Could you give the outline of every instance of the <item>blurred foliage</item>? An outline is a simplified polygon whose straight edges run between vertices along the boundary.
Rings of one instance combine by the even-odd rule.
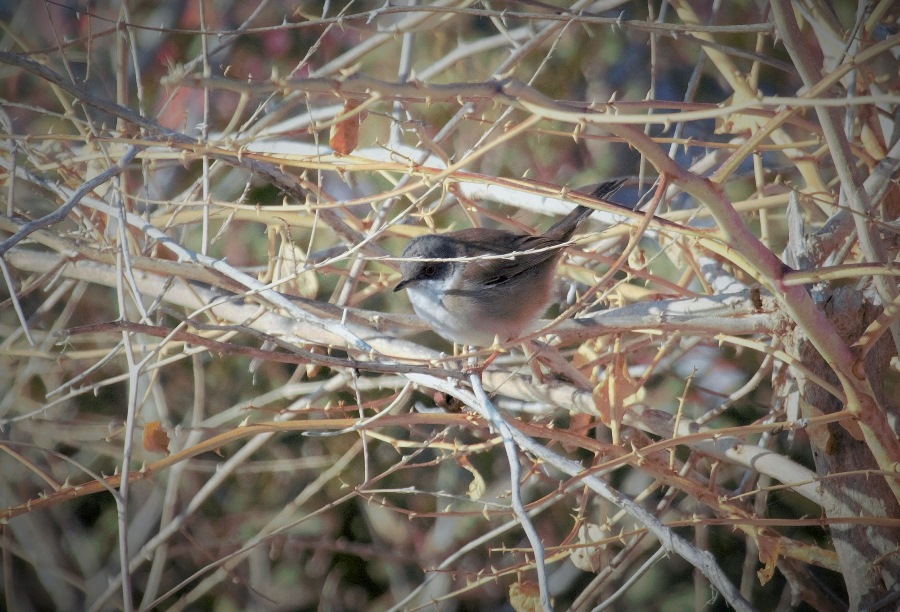
[[[768,3],[445,1],[407,7],[385,2],[175,2],[97,0],[86,5],[26,0],[2,7],[0,106],[3,194],[0,240],[60,207],[76,189],[117,162],[128,144],[140,148],[136,161],[74,206],[64,221],[36,230],[5,255],[0,318],[0,482],[2,585],[7,609],[505,609],[515,586],[527,595],[536,581],[532,545],[510,510],[510,468],[502,443],[487,422],[433,388],[410,384],[411,366],[429,367],[438,381],[463,368],[445,341],[400,315],[411,312],[405,297],[395,292],[396,260],[409,238],[424,231],[471,227],[546,228],[562,210],[527,197],[559,198],[617,175],[630,179],[615,201],[631,207],[651,201],[659,172],[637,140],[600,125],[551,116],[548,110],[582,112],[613,100],[622,114],[698,113],[690,122],[634,124],[683,168],[710,178],[759,127],[727,129],[724,120],[773,119],[781,108],[762,96],[787,96],[797,105],[805,84],[777,35]],[[843,582],[823,506],[797,491],[796,472],[773,475],[699,451],[691,440],[643,455],[639,450],[666,439],[642,415],[613,433],[598,407],[586,412],[557,398],[592,395],[550,364],[532,381],[528,355],[515,347],[484,374],[494,400],[508,416],[538,430],[547,448],[592,467],[620,461],[600,476],[713,558],[756,609],[838,609],[854,597]],[[722,217],[682,189],[672,188],[657,211],[683,228],[655,224],[609,282],[579,308],[580,315],[723,292],[716,279],[727,278],[745,297],[762,286],[770,330],[748,334],[752,348],[732,342],[727,316],[704,332],[643,326],[562,344],[559,352],[597,391],[615,375],[638,389],[624,401],[733,434],[748,448],[762,446],[799,469],[818,470],[807,429],[794,426],[795,371],[765,356],[764,345],[788,351],[784,306],[755,272],[701,244],[699,228],[720,228]],[[642,568],[661,545],[645,526],[558,469],[521,450],[522,492],[543,545],[555,608],[586,610],[621,594],[611,610],[726,609],[727,605],[688,561],[672,553]],[[785,140],[764,139],[720,186],[761,248],[778,257],[792,244],[786,218],[791,194],[799,195],[806,230],[816,232],[841,208],[839,176],[812,107],[783,125]],[[391,348],[375,356],[318,335],[321,326],[270,329],[257,322],[263,311],[292,319],[261,287],[241,286],[234,269],[262,280],[277,246],[275,227],[298,249],[284,269],[307,274],[305,302],[289,284],[273,286],[335,328],[351,320]],[[894,145],[886,131],[897,111],[896,76],[882,63],[896,45],[862,70],[855,92],[875,100],[839,108],[857,122],[850,135],[859,166],[872,173]],[[594,223],[560,268],[579,296],[590,293],[624,250],[640,216],[606,229]],[[833,247],[827,265],[869,262],[895,285],[897,185],[870,212],[887,260],[871,262],[853,237]],[[797,3],[804,43],[820,64],[828,59],[814,27],[833,19],[848,41],[857,17],[853,4],[837,3],[832,14],[813,0]],[[709,53],[722,52],[759,95],[759,106],[726,118],[716,112],[734,101],[731,77]],[[862,49],[897,37],[897,9],[873,2],[878,26],[859,35]],[[821,280],[820,287],[851,286],[880,310],[883,300],[868,269],[864,275]],[[333,123],[359,121],[359,143],[347,156],[327,148]],[[760,537],[783,538],[773,579],[761,582]],[[169,458],[140,444],[149,423],[159,423],[171,440]],[[520,81],[558,106],[541,109],[503,87]],[[115,495],[125,455],[130,454],[126,520]],[[214,295],[246,308],[235,321],[209,307]],[[896,355],[877,382],[890,399],[898,373]],[[596,556],[595,572],[574,565],[569,556],[578,546]],[[700,32],[685,25],[679,6],[710,26],[746,26]],[[588,522],[603,529],[603,541],[579,541],[579,528]],[[340,117],[348,100],[368,104],[360,116]],[[469,195],[485,185],[497,187],[496,202]],[[78,95],[50,82],[39,66],[57,73]],[[354,366],[316,363],[316,356],[359,360]],[[290,362],[293,347],[314,352],[307,363]],[[121,540],[132,563],[123,591]],[[166,280],[163,292],[143,282],[154,275]],[[352,426],[388,408],[382,422]],[[130,121],[126,109],[150,121],[143,128]],[[383,356],[394,372],[369,368]],[[79,277],[74,262],[98,264]],[[900,529],[889,511],[879,526]],[[372,240],[354,245],[350,231]],[[271,423],[268,433],[243,427]],[[848,95],[838,81],[833,98]]]

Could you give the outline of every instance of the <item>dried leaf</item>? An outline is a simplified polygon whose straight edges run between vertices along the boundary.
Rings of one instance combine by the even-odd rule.
[[[537,584],[529,581],[522,581],[511,584],[509,590],[509,601],[514,610],[518,612],[538,612],[543,610],[541,605],[539,588]]]
[[[297,274],[305,265],[307,259],[305,251],[291,242],[288,235],[282,234],[281,240],[274,264],[273,274],[275,280],[293,277],[279,285],[279,291],[283,293],[291,293],[309,299],[315,299],[319,290],[319,282],[315,270],[310,270]]]
[[[484,494],[486,490],[486,484],[484,479],[475,467],[474,467],[466,456],[460,454],[457,459],[458,464],[473,475],[473,480],[469,485],[467,493],[470,499],[474,501],[479,500]]]
[[[759,552],[759,558],[764,567],[758,570],[757,574],[761,585],[764,585],[771,580],[774,574],[779,553],[781,542],[779,538],[764,536],[758,536],[757,541]]]
[[[642,388],[629,374],[627,360],[619,354],[609,369],[604,381],[595,387],[592,394],[595,406],[604,424],[611,428],[613,422],[620,420],[623,406],[639,400],[643,393]]]
[[[157,452],[169,455],[169,447],[170,440],[166,432],[162,427],[159,421],[153,421],[146,424],[143,435],[143,445],[144,449],[150,452]]]
[[[722,118],[717,118],[715,132],[718,134],[748,135],[757,131],[767,120],[765,117],[745,112],[737,112]],[[751,94],[741,92],[737,92],[724,103],[725,108],[732,106],[739,106],[746,102],[754,103],[756,101]]]
[[[361,118],[361,115],[355,114],[331,126],[329,145],[338,155],[347,155],[357,148]],[[347,113],[359,106],[359,102],[350,100],[346,100],[343,111]]]
[[[595,523],[585,522],[580,527],[578,533],[578,540],[580,544],[586,544],[589,546],[581,546],[572,550],[570,557],[573,564],[580,569],[586,572],[595,573],[600,569],[601,560],[600,555],[603,545],[596,545],[596,542],[601,541],[607,536],[606,531],[603,527]]]

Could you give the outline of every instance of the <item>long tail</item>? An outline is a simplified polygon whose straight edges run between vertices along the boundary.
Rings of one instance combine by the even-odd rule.
[[[599,184],[590,194],[593,197],[599,199],[604,199],[612,195],[619,190],[620,187],[625,183],[625,179],[613,179]]]
[[[547,234],[553,236],[561,241],[566,241],[572,236],[580,223],[592,213],[593,209],[580,205],[554,224],[547,230]],[[598,199],[604,199],[613,194],[624,184],[625,179],[614,179],[600,184],[591,192],[591,196]]]

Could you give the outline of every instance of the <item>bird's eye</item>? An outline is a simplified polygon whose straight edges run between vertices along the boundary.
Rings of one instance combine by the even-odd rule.
[[[433,264],[428,264],[423,268],[423,272],[424,276],[429,277],[434,277],[437,272],[437,266]]]

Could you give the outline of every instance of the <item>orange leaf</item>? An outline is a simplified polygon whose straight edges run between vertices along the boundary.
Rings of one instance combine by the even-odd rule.
[[[359,134],[361,115],[353,115],[331,126],[329,145],[338,155],[346,155],[350,153],[357,147]],[[344,106],[344,113],[350,112],[354,109],[359,106],[359,102],[347,100]]]
[[[616,415],[620,415],[622,408],[627,401],[640,392],[641,388],[638,382],[629,375],[627,360],[621,355],[617,355],[609,369],[603,382],[596,386],[593,391],[593,400],[604,424],[609,426]]]
[[[163,453],[166,455],[170,454],[168,448],[170,440],[166,432],[162,427],[159,421],[153,421],[148,423],[145,427],[143,435],[143,445],[146,451]]]

